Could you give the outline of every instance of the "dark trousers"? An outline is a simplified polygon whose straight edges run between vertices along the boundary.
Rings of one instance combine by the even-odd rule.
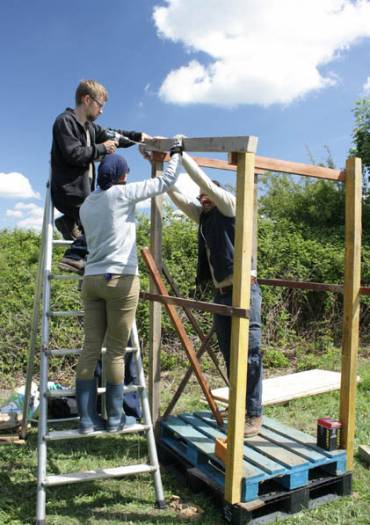
[[[66,198],[61,198],[56,195],[52,195],[53,204],[57,210],[63,213],[65,221],[70,224],[70,228],[72,229],[73,225],[77,224],[83,233],[83,228],[80,221],[79,213],[80,207],[83,201],[76,204],[70,202],[66,203]],[[87,248],[85,236],[81,235],[79,238],[74,241],[64,254],[64,256],[75,260],[85,259],[87,255]]]
[[[263,373],[261,349],[261,308],[262,298],[260,288],[257,282],[251,285],[251,298],[249,328],[248,361],[247,384],[246,407],[248,416],[260,416],[262,413],[262,379]],[[230,377],[230,361],[231,339],[231,317],[215,314],[214,317],[215,327],[219,345],[225,360],[227,369],[228,377]],[[214,298],[215,303],[232,306],[232,289],[224,295],[217,292]]]

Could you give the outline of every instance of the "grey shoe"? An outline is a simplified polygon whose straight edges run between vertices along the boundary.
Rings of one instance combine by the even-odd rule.
[[[246,419],[244,429],[244,437],[247,438],[255,436],[260,432],[262,424],[262,416],[246,416]]]
[[[62,270],[78,273],[78,274],[83,275],[86,263],[85,259],[75,259],[68,257],[63,257],[60,262],[58,267]]]

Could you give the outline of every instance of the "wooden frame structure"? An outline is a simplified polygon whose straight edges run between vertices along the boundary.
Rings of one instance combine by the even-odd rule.
[[[360,293],[367,294],[368,289],[360,289],[361,257],[361,207],[362,197],[361,186],[362,176],[360,159],[352,158],[347,160],[344,171],[293,162],[256,156],[257,137],[241,137],[184,138],[184,150],[191,152],[228,152],[228,161],[199,157],[193,157],[200,166],[237,172],[236,192],[236,218],[234,282],[232,304],[235,309],[248,310],[250,298],[249,283],[252,257],[256,247],[256,230],[254,226],[256,222],[255,175],[268,172],[285,173],[337,181],[345,184],[345,269],[343,286],[318,283],[305,283],[277,280],[259,280],[264,284],[339,292],[343,292],[344,300],[342,354],[342,369],[339,413],[342,424],[341,445],[347,452],[347,466],[350,471],[353,465],[353,448],[355,425],[356,374],[359,331]],[[225,478],[225,500],[232,504],[240,502],[243,431],[243,420],[236,415],[245,413],[249,319],[234,314],[232,320],[232,331],[227,462]],[[146,297],[152,300],[150,308],[150,362],[149,385],[150,399],[153,421],[157,423],[160,413],[160,352],[161,330],[161,304],[153,297]],[[151,206],[151,250],[158,267],[161,268],[161,241],[162,197],[154,197]],[[163,163],[169,159],[168,150],[172,141],[168,139],[153,139],[149,147],[153,151],[152,164],[152,178],[163,173]],[[151,284],[151,292],[155,291]]]

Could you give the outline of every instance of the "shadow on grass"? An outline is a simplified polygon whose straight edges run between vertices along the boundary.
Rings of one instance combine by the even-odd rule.
[[[131,522],[146,524],[160,523],[175,524],[179,520],[183,523],[189,523],[195,520],[179,517],[172,508],[160,510],[154,508],[155,496],[153,477],[146,475],[141,475],[113,480],[101,480],[60,486],[47,489],[47,498],[46,513],[49,523],[91,524],[97,521],[106,521],[110,523]],[[0,521],[2,525],[26,525],[35,523],[36,503],[36,450],[37,436],[32,431],[25,447],[8,449],[8,453],[2,455],[3,462],[0,471]],[[52,443],[48,448],[48,475],[83,470],[78,463],[79,459],[95,462],[95,465],[86,467],[93,469],[98,461],[100,469],[105,467],[100,464],[109,463],[114,466],[144,462],[146,454],[146,439],[135,436],[107,436],[103,438],[93,438]],[[199,498],[189,497],[184,486],[175,482],[166,472],[162,472],[162,479],[166,490],[180,494],[182,498],[194,500]],[[223,522],[204,515],[197,523],[217,524]],[[212,514],[216,517],[217,511],[212,509]],[[203,500],[200,505],[205,505]]]

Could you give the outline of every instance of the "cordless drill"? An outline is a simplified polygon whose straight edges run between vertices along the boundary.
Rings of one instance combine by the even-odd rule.
[[[117,143],[117,147],[126,147],[132,145],[134,142],[128,138],[123,135],[112,129],[108,128],[105,133],[107,138],[107,140],[113,140]]]

